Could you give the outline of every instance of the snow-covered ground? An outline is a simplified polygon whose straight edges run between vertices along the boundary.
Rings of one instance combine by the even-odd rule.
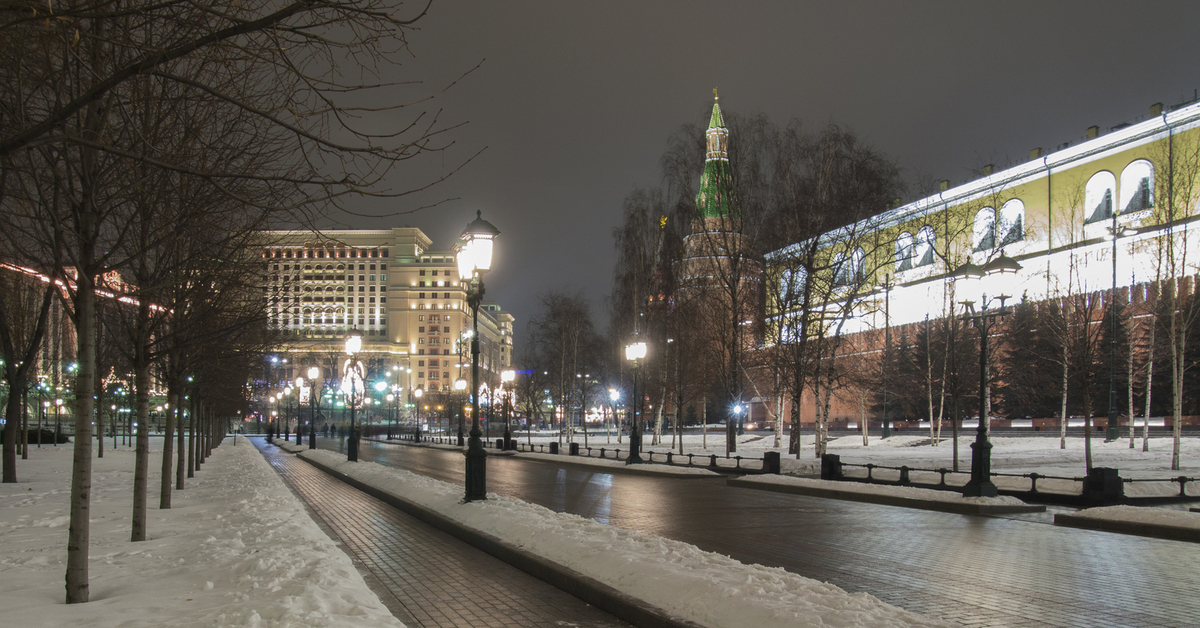
[[[323,450],[306,450],[300,453],[339,471],[530,552],[560,564],[681,617],[713,628],[754,626],[760,628],[807,626],[869,627],[948,626],[946,622],[905,611],[864,593],[849,593],[837,587],[775,568],[743,563],[722,555],[703,551],[690,544],[606,525],[573,514],[557,513],[535,504],[490,493],[484,502],[461,503],[463,487],[369,462],[348,463],[342,454]]]
[[[108,439],[103,459],[94,459],[90,559],[90,603],[70,605],[63,604],[72,446],[31,448],[30,460],[18,461],[18,484],[0,484],[0,610],[6,627],[117,626],[386,627],[403,628],[368,588],[348,557],[323,533],[253,445],[240,437],[236,448],[228,438],[183,490],[174,492],[172,509],[157,510],[161,438],[152,439],[148,541],[129,542],[134,456],[129,448],[112,449]]]

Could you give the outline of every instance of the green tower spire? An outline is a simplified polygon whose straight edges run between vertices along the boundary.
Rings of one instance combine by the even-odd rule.
[[[724,125],[716,89],[714,88],[714,102],[709,127],[706,133],[706,160],[696,200],[697,211],[699,219],[718,218],[736,218],[738,213],[734,202],[733,195],[731,170],[728,158],[728,131]]]

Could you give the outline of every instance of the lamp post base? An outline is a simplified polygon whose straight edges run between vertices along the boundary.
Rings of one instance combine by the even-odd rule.
[[[309,432],[309,449],[316,449],[316,426],[311,424]]]
[[[995,497],[998,493],[998,489],[990,479],[990,453],[993,445],[988,441],[986,429],[981,421],[980,427],[977,432],[976,441],[972,443],[971,476],[969,481],[963,488],[963,497]]]
[[[481,438],[481,434],[478,429],[474,427],[471,431],[471,436],[468,443],[468,448],[464,455],[466,459],[465,491],[464,502],[486,500],[486,453]]]
[[[630,454],[626,461],[626,464],[639,464],[644,462],[640,455],[641,445],[641,435],[640,430],[635,430],[630,436]]]
[[[1114,411],[1109,414],[1105,435],[1105,442],[1112,442],[1117,440],[1120,438],[1119,429],[1119,423],[1117,413]]]
[[[355,429],[351,429],[347,442],[347,459],[351,462],[358,462],[358,443],[357,432]]]

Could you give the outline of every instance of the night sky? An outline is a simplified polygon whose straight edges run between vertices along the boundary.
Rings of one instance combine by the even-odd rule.
[[[431,103],[446,124],[467,123],[453,132],[452,149],[396,174],[394,188],[408,187],[486,147],[482,155],[434,190],[393,202],[363,201],[362,208],[404,212],[446,197],[455,199],[398,219],[343,219],[351,228],[419,227],[434,239],[434,248],[448,248],[477,210],[502,231],[492,272],[486,277],[488,296],[516,315],[519,343],[529,318],[537,313],[537,295],[551,289],[582,290],[593,302],[599,327],[607,326],[605,308],[615,256],[611,234],[631,190],[660,184],[659,160],[669,135],[685,123],[706,124],[714,86],[720,89],[722,109],[744,115],[765,113],[779,125],[795,117],[816,128],[832,121],[850,128],[899,163],[910,182],[921,176],[961,183],[982,165],[1023,162],[1031,148],[1081,142],[1087,127],[1140,121],[1152,103],[1177,104],[1200,88],[1200,2],[687,2],[681,1],[591,2],[436,0],[409,40],[415,57],[389,77],[423,82],[419,90],[434,92],[481,62],[481,67]]]

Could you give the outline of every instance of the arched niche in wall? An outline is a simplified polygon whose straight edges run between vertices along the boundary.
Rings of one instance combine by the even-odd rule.
[[[1132,213],[1153,207],[1154,201],[1154,178],[1153,165],[1147,160],[1136,160],[1128,165],[1122,172],[1120,183],[1120,201],[1119,206],[1122,214]]]
[[[1084,211],[1085,225],[1111,219],[1113,215],[1114,195],[1116,184],[1115,176],[1110,171],[1101,171],[1092,176],[1088,181],[1085,187]]]

